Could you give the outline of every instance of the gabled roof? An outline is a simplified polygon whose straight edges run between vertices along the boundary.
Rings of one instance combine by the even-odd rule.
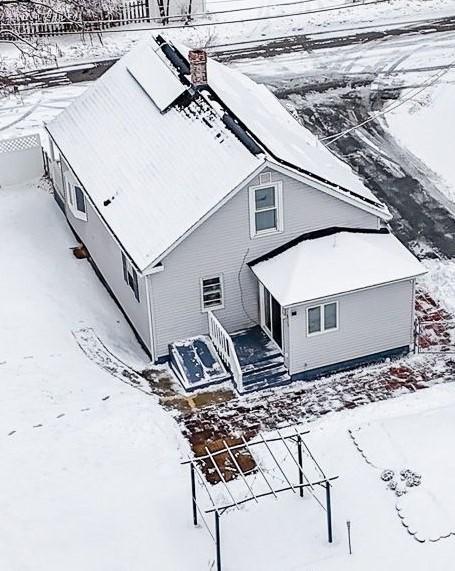
[[[314,177],[336,190],[340,198],[354,200],[360,208],[374,209],[378,216],[389,218],[387,208],[376,199],[349,167],[333,155],[290,115],[270,92],[239,73],[208,59],[208,88],[196,91],[188,80],[187,48],[175,49],[171,44],[150,38],[135,48],[108,71],[77,100],[48,125],[48,131],[101,215],[128,255],[141,271],[154,264],[236,189],[264,165],[269,158]]]
[[[367,203],[374,205],[384,212],[388,212],[386,208],[364,184],[348,165],[340,160],[309,131],[300,124],[266,86],[256,83],[243,74],[209,58],[208,63],[209,85],[236,116],[258,140],[268,154],[290,168],[294,168],[336,188],[341,192],[360,199],[366,199]]]
[[[251,269],[276,300],[284,307],[363,289],[417,277],[426,273],[424,266],[395,237],[386,230],[381,231],[342,229],[333,228],[322,232],[305,235],[250,263]]]
[[[47,126],[49,132],[103,218],[141,272],[264,162],[264,156],[253,155],[226,127],[219,116],[199,94],[181,106],[172,106],[163,114],[147,93],[155,86],[161,102],[165,96],[163,67],[156,64],[160,56],[148,43],[137,47],[119,61],[78,99]],[[139,61],[142,65],[144,89],[127,69],[135,69]],[[147,70],[144,55],[156,62]]]

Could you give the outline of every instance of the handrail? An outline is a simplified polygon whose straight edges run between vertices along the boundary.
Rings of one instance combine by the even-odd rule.
[[[243,375],[234,344],[231,337],[211,311],[207,311],[208,318],[209,334],[212,341],[222,360],[226,364],[233,376],[237,389],[240,393],[243,392]]]

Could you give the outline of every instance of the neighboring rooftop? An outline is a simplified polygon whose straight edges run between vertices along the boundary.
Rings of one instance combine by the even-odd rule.
[[[356,200],[360,207],[373,208],[378,215],[387,218],[388,211],[363,184],[348,166],[333,155],[306,129],[297,122],[268,90],[239,73],[208,59],[208,88],[195,90],[188,79],[187,47],[175,47],[158,36],[141,43],[115,65],[66,110],[48,125],[48,130],[103,218],[137,268],[142,271],[154,264],[202,219],[269,160],[282,163],[327,184],[344,199]]]
[[[417,277],[426,273],[424,266],[392,234],[382,231],[344,231],[329,233],[321,237],[306,239],[304,235],[300,242],[288,248],[280,248],[267,259],[261,259],[250,264],[251,268],[260,281],[283,307],[328,297],[366,288]]]

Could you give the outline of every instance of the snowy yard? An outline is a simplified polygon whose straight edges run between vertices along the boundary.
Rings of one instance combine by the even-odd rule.
[[[352,437],[365,459],[378,474],[382,470],[391,470],[389,483],[392,502],[404,524],[419,541],[437,541],[455,534],[455,497],[450,490],[451,476],[455,467],[453,456],[449,451],[451,447],[451,439],[455,429],[455,420],[453,406],[427,410],[422,413],[396,417],[366,423],[351,430]],[[422,477],[421,485],[414,486],[419,480],[405,478],[404,470],[408,470]]]
[[[0,404],[0,436],[3,440],[0,480],[0,567],[6,571],[36,570],[141,571],[146,569],[198,571],[213,569],[213,544],[205,529],[192,529],[188,472],[178,464],[188,454],[188,447],[171,415],[160,407],[156,399],[121,382],[93,363],[79,348],[72,332],[91,327],[112,352],[139,371],[147,362],[123,318],[86,261],[74,259],[70,247],[76,243],[44,183],[0,191],[0,223],[7,279],[1,280],[1,316],[0,373],[3,397]],[[315,571],[396,568],[398,559],[403,569],[449,569],[452,563],[454,538],[420,544],[404,529],[395,507],[396,501],[409,527],[423,538],[455,532],[455,507],[451,500],[441,507],[450,486],[455,389],[449,384],[332,415],[309,424],[308,442],[328,473],[341,476],[333,486],[334,545],[327,544],[325,514],[310,495],[302,500],[292,493],[229,513],[222,520],[223,559],[226,571],[311,569]],[[397,499],[380,478],[382,468],[413,469],[422,475],[422,485]],[[345,521],[352,520],[353,556],[348,555]],[[348,433],[349,428],[374,466],[367,464]],[[432,516],[423,522],[423,512]]]
[[[0,568],[5,571],[75,569],[98,570],[145,569],[150,556],[152,538],[155,565],[161,569],[182,569],[179,552],[174,549],[175,534],[181,535],[181,548],[190,551],[191,543],[205,540],[203,535],[181,532],[189,529],[187,514],[181,507],[185,500],[186,474],[179,468],[180,454],[186,447],[172,418],[161,410],[154,399],[121,383],[89,360],[76,344],[72,331],[91,326],[115,352],[139,369],[147,362],[123,317],[87,263],[74,258],[70,249],[76,243],[51,195],[31,185],[24,188],[0,190],[0,222],[7,273],[0,282],[1,307],[0,377],[2,389],[0,405],[0,437],[2,441],[2,469],[0,475],[0,530]],[[193,568],[201,569],[200,559]]]
[[[400,569],[419,571],[452,569],[455,550],[455,494],[451,491],[455,424],[455,363],[450,356],[421,355],[308,384],[300,383],[277,391],[238,399],[219,391],[225,401],[212,406],[207,392],[190,398],[167,387],[149,384],[136,372],[137,386],[103,365],[98,338],[113,355],[139,373],[149,364],[128,324],[86,260],[76,260],[70,249],[77,244],[51,194],[46,181],[0,190],[0,231],[4,268],[0,282],[0,355],[2,467],[0,474],[0,571],[215,571],[213,542],[205,529],[192,527],[189,472],[179,464],[191,451],[186,435],[205,423],[206,435],[259,428],[271,435],[278,424],[296,423],[311,431],[306,440],[328,475],[339,475],[333,486],[334,544],[327,544],[325,513],[309,494],[303,500],[291,493],[233,510],[221,518],[223,571],[377,571]],[[455,50],[451,35],[423,44],[421,35],[336,49],[307,53],[285,54],[235,62],[233,66],[262,78],[300,77],[369,72],[420,66],[433,51],[448,64]],[[434,181],[455,213],[455,174],[452,151],[454,85],[452,72],[443,83],[385,116],[382,124],[434,174]],[[398,0],[331,13],[236,24],[171,32],[173,38],[201,45],[212,34],[212,44],[316,31],[320,33],[345,26],[439,16],[453,12],[453,0]],[[35,132],[85,90],[87,84],[80,84],[29,92],[0,100],[0,139]],[[123,31],[104,35],[103,43],[86,44],[71,36],[59,40],[62,62],[121,55],[149,32]],[[425,259],[429,272],[420,282],[444,312],[455,316],[455,260]],[[208,0],[210,11],[257,4],[256,0]],[[287,7],[265,8],[243,14],[252,17],[304,10],[291,4]],[[399,473],[407,468],[422,477],[420,486],[408,486]],[[0,54],[13,65],[18,55],[13,48],[0,43]],[[352,523],[353,556],[348,553],[346,520]],[[390,469],[401,496],[380,476]],[[402,57],[401,43],[410,45],[409,57]],[[422,72],[406,76],[420,81]],[[323,0],[316,0],[310,7],[326,5]]]

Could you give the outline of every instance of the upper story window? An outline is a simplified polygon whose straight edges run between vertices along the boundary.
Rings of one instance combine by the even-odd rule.
[[[127,283],[134,293],[134,295],[138,302],[140,301],[137,272],[130,262],[122,252],[122,259],[124,279],[126,283]]]
[[[266,235],[271,233],[283,231],[282,187],[282,182],[270,183],[272,182],[249,187],[250,219],[250,233],[251,237]]]
[[[333,302],[329,303],[307,308],[307,336],[324,333],[338,329],[338,302]]]
[[[214,309],[219,309],[224,307],[224,296],[222,276],[221,275],[201,279],[201,296],[202,310],[206,311]]]

